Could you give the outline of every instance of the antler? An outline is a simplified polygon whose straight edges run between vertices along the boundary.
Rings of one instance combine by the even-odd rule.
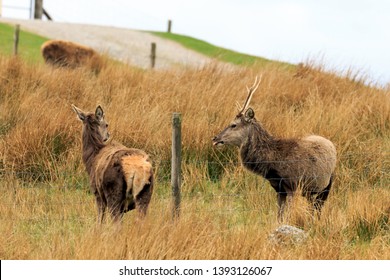
[[[254,92],[256,91],[258,87],[261,82],[262,78],[262,76],[260,76],[259,82],[257,75],[254,83],[249,89],[247,86],[247,89],[248,95],[243,107],[242,108],[239,112],[238,115],[242,114],[248,107]]]

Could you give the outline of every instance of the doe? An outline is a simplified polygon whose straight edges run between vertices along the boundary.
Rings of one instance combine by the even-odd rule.
[[[83,124],[82,135],[82,157],[86,170],[89,175],[91,189],[95,196],[98,209],[98,220],[101,224],[104,219],[105,213],[107,206],[112,216],[114,221],[119,221],[125,212],[135,209],[137,209],[141,217],[145,217],[152,194],[153,188],[153,176],[152,165],[148,155],[142,150],[126,147],[117,142],[109,141],[108,123],[104,120],[104,113],[101,105],[97,106],[95,113],[86,113],[72,104],[72,107]]]

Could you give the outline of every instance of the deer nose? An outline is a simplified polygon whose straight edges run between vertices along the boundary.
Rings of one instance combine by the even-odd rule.
[[[223,144],[222,140],[221,142],[218,136],[215,136],[212,140],[213,145],[216,146],[220,144]]]

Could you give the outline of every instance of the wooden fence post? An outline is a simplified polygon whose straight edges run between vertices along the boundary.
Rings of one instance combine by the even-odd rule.
[[[42,19],[43,11],[43,0],[35,0],[34,17],[34,19]]]
[[[152,42],[151,45],[151,52],[150,56],[151,62],[151,68],[153,69],[155,67],[156,55],[156,43]]]
[[[18,23],[15,27],[14,38],[14,45],[13,54],[16,55],[18,54],[18,48],[19,40],[20,26]]]
[[[181,123],[182,121],[180,113],[173,113],[172,120],[172,149],[171,172],[171,180],[173,200],[173,220],[177,219],[180,215],[181,191],[180,192],[181,184]]]
[[[168,25],[167,32],[170,33],[171,33],[172,23],[172,21],[170,20],[168,20]]]

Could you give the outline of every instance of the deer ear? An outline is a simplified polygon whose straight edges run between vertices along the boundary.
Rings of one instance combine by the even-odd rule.
[[[71,106],[72,106],[73,111],[77,114],[79,119],[82,121],[84,121],[86,117],[85,113],[80,109],[76,107],[76,106],[72,104]]]
[[[249,121],[253,119],[255,115],[255,114],[252,108],[248,108],[245,113],[245,117],[246,121]]]
[[[101,106],[99,104],[96,109],[95,114],[96,117],[99,121],[103,119],[104,115],[104,112]]]

